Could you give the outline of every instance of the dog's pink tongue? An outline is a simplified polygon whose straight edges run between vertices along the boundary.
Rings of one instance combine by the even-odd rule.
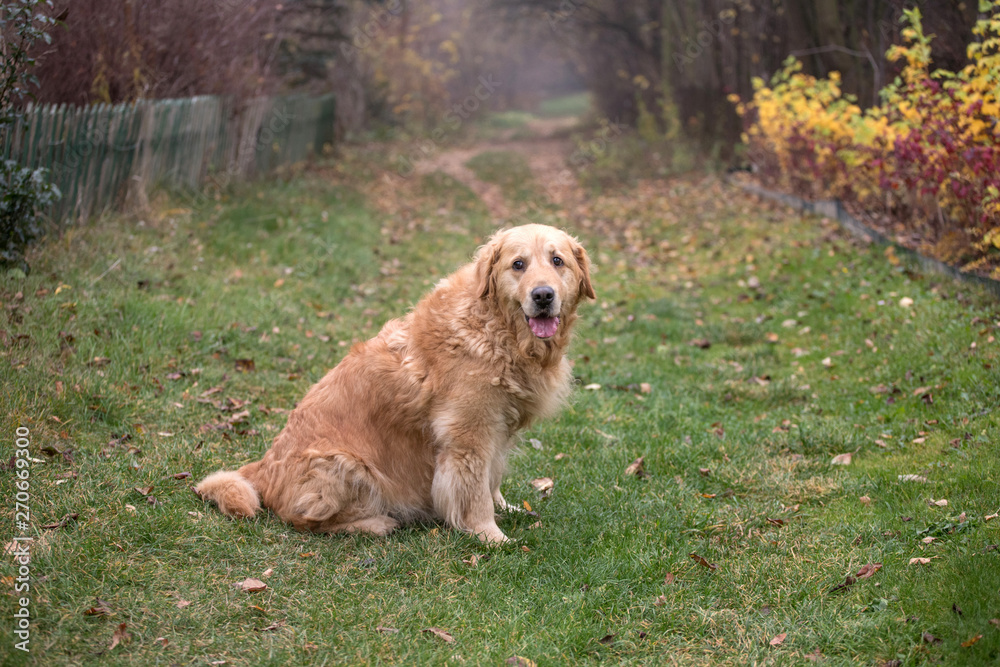
[[[555,335],[559,322],[559,317],[533,317],[528,320],[529,326],[533,333],[540,338],[547,338]]]

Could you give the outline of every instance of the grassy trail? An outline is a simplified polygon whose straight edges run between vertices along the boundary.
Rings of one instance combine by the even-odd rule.
[[[546,154],[496,145],[470,155],[461,166],[502,197],[503,210],[439,169],[402,179],[393,172],[385,147],[351,150],[337,162],[223,196],[163,199],[142,221],[111,216],[34,248],[31,277],[3,279],[0,331],[0,424],[10,459],[18,426],[30,430],[31,586],[31,653],[16,652],[10,621],[0,628],[0,664],[140,665],[501,664],[514,656],[547,664],[933,664],[990,664],[1000,657],[1000,535],[1000,388],[997,375],[1000,308],[975,289],[919,275],[879,248],[860,246],[827,223],[762,204],[711,176],[694,175],[595,193],[583,190]],[[408,309],[435,281],[465,261],[492,230],[501,210],[512,220],[546,222],[578,234],[597,265],[597,303],[584,307],[572,353],[580,387],[563,415],[528,432],[502,490],[510,502],[529,504],[541,517],[505,516],[500,525],[518,544],[494,551],[441,526],[411,526],[386,539],[300,534],[267,515],[255,521],[227,521],[188,489],[204,473],[259,458],[304,392],[357,341]],[[0,472],[5,536],[14,535],[15,468]],[[9,620],[16,604],[14,567],[8,559],[0,569]],[[233,585],[250,577],[264,581],[268,589],[248,594]],[[544,476],[555,483],[545,499],[530,483]],[[642,475],[626,472],[642,456]]]

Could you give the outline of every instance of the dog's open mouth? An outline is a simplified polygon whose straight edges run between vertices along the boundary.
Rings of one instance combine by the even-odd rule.
[[[526,316],[529,327],[534,334],[539,338],[549,338],[556,334],[559,323],[559,317],[540,317],[542,316],[530,317]]]

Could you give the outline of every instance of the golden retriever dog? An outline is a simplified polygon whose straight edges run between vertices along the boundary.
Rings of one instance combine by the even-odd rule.
[[[252,518],[263,505],[300,530],[329,533],[358,531],[384,536],[404,522],[436,519],[491,544],[509,541],[496,523],[494,508],[517,509],[506,502],[499,489],[516,434],[538,418],[554,415],[571,393],[571,363],[564,357],[580,301],[594,298],[588,254],[574,238],[553,227],[531,224],[497,232],[476,254],[473,261],[439,283],[407,316],[387,322],[375,338],[353,346],[345,358],[308,391],[262,459],[232,471],[218,471],[194,487],[198,496],[215,502],[225,515]]]

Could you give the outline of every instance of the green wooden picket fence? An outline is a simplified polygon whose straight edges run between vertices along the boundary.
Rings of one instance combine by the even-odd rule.
[[[301,161],[332,144],[334,137],[334,97],[328,95],[319,97],[296,96],[252,99],[235,105],[231,100],[211,96],[84,107],[48,105],[30,107],[14,125],[0,130],[0,159],[13,159],[23,166],[48,168],[51,182],[57,185],[64,196],[46,213],[57,222],[84,220],[107,209],[121,206],[129,196],[143,198],[151,186],[198,188],[210,180],[222,186]]]

